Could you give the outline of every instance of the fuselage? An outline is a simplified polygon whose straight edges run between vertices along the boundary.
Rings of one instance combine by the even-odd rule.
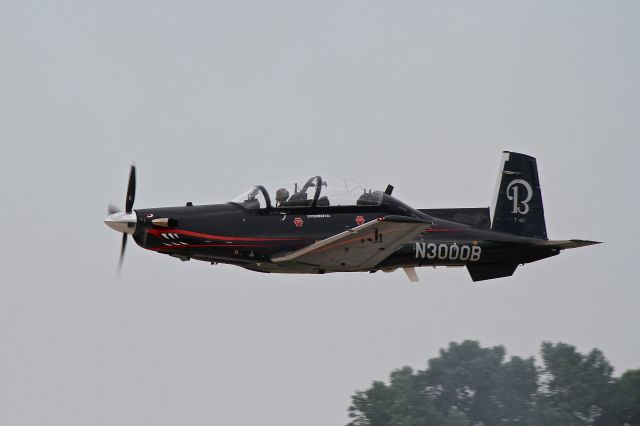
[[[430,223],[417,237],[401,246],[371,271],[420,266],[463,266],[471,264],[526,263],[558,254],[558,250],[550,248],[531,248],[535,239],[506,234],[434,217],[406,205],[395,198],[385,195],[384,202],[376,206],[343,206],[247,209],[235,203],[146,209],[136,209],[137,223],[134,239],[143,248],[186,260],[194,259],[215,263],[228,263],[263,272],[302,273],[320,273],[340,271],[339,267],[332,270],[306,265],[283,265],[272,262],[271,258],[276,255],[297,250],[362,224],[390,214],[418,218]],[[171,226],[155,226],[152,221],[158,218],[171,218]]]

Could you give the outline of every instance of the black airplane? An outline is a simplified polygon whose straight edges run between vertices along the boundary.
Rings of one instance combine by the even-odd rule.
[[[346,180],[334,180],[316,176],[287,184],[257,185],[234,200],[223,204],[154,208],[133,210],[136,184],[135,166],[131,168],[124,213],[110,207],[106,225],[123,233],[120,258],[121,266],[128,234],[142,247],[186,261],[191,259],[236,265],[256,272],[277,273],[386,272],[402,268],[412,282],[419,281],[414,267],[431,266],[467,267],[473,282],[511,276],[518,266],[560,254],[561,250],[591,245],[599,242],[580,240],[549,240],[547,236],[536,159],[527,155],[504,151],[493,208],[415,209],[392,196],[393,186],[389,185],[385,191],[373,190]]]

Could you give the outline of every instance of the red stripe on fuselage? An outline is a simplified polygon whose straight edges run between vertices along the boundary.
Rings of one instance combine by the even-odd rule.
[[[197,244],[193,244],[186,245],[183,244],[179,245],[166,246],[152,247],[148,249],[150,250],[157,251],[175,249],[193,248],[210,247],[221,247],[236,248],[240,247],[244,248],[249,247],[270,247],[270,245],[252,244]]]
[[[148,233],[160,238],[160,234],[170,233],[180,235],[211,240],[226,241],[253,241],[257,242],[272,241],[293,241],[304,240],[301,238],[269,238],[247,237],[243,237],[225,236],[201,233],[197,232],[184,230],[167,228],[165,229],[153,228],[148,231]]]

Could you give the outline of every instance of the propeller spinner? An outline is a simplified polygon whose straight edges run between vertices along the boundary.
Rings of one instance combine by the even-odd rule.
[[[131,167],[126,198],[125,205],[125,212],[119,211],[117,207],[109,205],[108,209],[109,215],[104,221],[105,224],[116,231],[123,233],[121,245],[119,264],[119,271],[120,271],[126,247],[127,239],[128,234],[132,234],[135,232],[137,219],[136,213],[133,210],[133,206],[135,198],[136,182],[136,169],[134,164]]]

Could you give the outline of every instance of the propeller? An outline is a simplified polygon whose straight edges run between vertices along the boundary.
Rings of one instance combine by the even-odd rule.
[[[109,204],[107,210],[109,215],[111,215],[117,213],[121,211],[121,209],[113,204]]]
[[[126,199],[125,204],[125,213],[131,213],[133,206],[135,198],[136,186],[136,169],[134,164],[132,164],[130,171],[129,181],[128,186]]]
[[[122,238],[119,262],[118,267],[118,273],[120,273],[126,248],[128,234],[133,234],[135,231],[137,219],[136,213],[132,210],[135,198],[136,182],[136,170],[135,165],[131,165],[129,179],[125,203],[125,211],[123,212],[111,203],[108,207],[109,216],[104,221],[106,225],[117,231],[123,233]]]

